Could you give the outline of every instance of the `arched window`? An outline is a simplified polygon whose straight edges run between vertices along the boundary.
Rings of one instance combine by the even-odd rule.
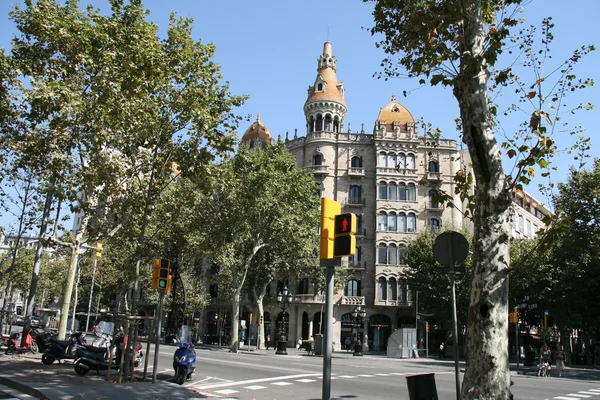
[[[397,158],[396,154],[392,153],[390,153],[389,155],[388,153],[387,166],[390,168],[395,168],[397,165]]]
[[[323,84],[321,83],[320,82],[317,86],[317,91],[323,91]]]
[[[387,183],[382,181],[382,182],[379,183],[379,199],[383,200],[387,200],[388,192],[388,188]]]
[[[388,199],[394,201],[398,199],[397,194],[398,192],[396,183],[392,182],[390,182],[388,188],[388,192],[389,194]]]
[[[388,214],[387,223],[387,230],[392,232],[396,232],[397,230],[397,217],[395,212],[391,212]]]
[[[407,232],[416,232],[416,215],[413,213],[409,213],[407,219]]]
[[[357,265],[360,263],[361,259],[361,247],[359,246],[357,246],[352,261],[355,264],[353,265]]]
[[[404,265],[405,263],[405,256],[406,246],[403,244],[401,244],[398,248],[398,261],[400,265]]]
[[[434,231],[440,228],[440,221],[436,218],[431,218],[429,222],[430,229],[433,231]]]
[[[399,200],[402,201],[406,201],[407,199],[407,191],[406,184],[404,183],[400,183],[398,188],[399,194]]]
[[[361,168],[362,166],[362,160],[360,157],[356,156],[353,156],[351,160],[351,167],[354,168]]]
[[[435,173],[439,172],[439,165],[437,161],[431,160],[433,161],[429,161],[428,166],[428,171],[431,172]]]
[[[321,114],[317,115],[316,124],[315,130],[318,132],[323,130],[323,118]]]
[[[416,201],[416,187],[413,183],[409,183],[407,187],[407,200],[410,201]]]
[[[335,133],[339,133],[340,123],[340,121],[338,117],[336,116],[334,119],[333,126],[333,130]]]
[[[406,168],[409,169],[415,169],[415,156],[412,154],[408,154],[406,157]]]
[[[433,208],[438,208],[439,206],[439,204],[437,198],[437,191],[435,190],[430,190],[428,196],[429,194],[429,199],[430,207]]]
[[[352,279],[347,282],[346,291],[345,295],[348,296],[359,296],[359,285],[357,280]]]
[[[381,277],[378,280],[378,299],[381,300],[386,300],[387,298],[387,287],[385,278]]]
[[[322,164],[322,155],[320,154],[315,154],[313,157],[313,165],[317,166],[321,166]]]
[[[392,265],[396,265],[398,264],[397,255],[397,249],[396,245],[392,244],[388,246],[388,260],[389,260],[388,264]]]
[[[354,204],[359,204],[362,202],[361,199],[361,187],[358,185],[351,185],[350,188],[350,193],[351,203]]]
[[[310,133],[314,132],[314,117],[311,117],[308,122],[308,132]]]
[[[388,281],[388,300],[397,300],[397,282],[395,278],[390,278]]]
[[[379,244],[378,249],[378,263],[381,264],[387,264],[387,246],[384,244]]]
[[[406,157],[404,153],[400,153],[398,156],[397,163],[397,168],[400,169],[405,169],[406,167]]]
[[[383,232],[387,231],[387,214],[383,211],[379,213],[378,220],[378,231]]]
[[[381,152],[379,153],[378,162],[378,166],[381,167],[386,167],[387,165],[387,157],[385,152]]]
[[[406,232],[407,228],[407,218],[405,213],[400,213],[398,216],[398,231],[401,232]]]
[[[328,132],[331,132],[333,127],[331,115],[327,114],[324,121],[325,123],[324,130]]]
[[[308,278],[304,278],[298,283],[297,292],[295,293],[300,294],[309,294],[309,280]]]

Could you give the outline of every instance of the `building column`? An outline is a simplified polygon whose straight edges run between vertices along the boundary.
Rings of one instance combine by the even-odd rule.
[[[308,331],[309,339],[313,337],[313,325],[314,315],[310,314],[308,316]]]

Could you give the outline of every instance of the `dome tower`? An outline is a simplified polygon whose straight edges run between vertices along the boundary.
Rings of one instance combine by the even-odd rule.
[[[314,85],[308,87],[308,97],[304,106],[304,110],[307,126],[307,134],[314,132],[331,132],[338,133],[342,131],[343,121],[347,112],[347,107],[344,98],[344,87],[343,82],[338,82],[336,75],[336,58],[333,56],[330,42],[325,42],[322,55],[318,59],[317,75]]]
[[[261,120],[259,113],[256,120],[245,132],[241,140],[241,144],[247,144],[250,149],[260,149],[266,145],[270,145],[274,143],[274,140],[268,129],[265,124]]]

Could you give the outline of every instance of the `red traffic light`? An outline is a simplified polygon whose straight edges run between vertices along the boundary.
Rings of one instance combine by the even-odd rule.
[[[356,218],[355,214],[351,213],[347,213],[343,214],[339,214],[335,216],[335,226],[334,230],[335,236],[342,235],[352,235],[356,233]]]

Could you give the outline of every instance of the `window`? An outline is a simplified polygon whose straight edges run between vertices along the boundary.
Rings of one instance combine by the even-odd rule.
[[[398,156],[397,164],[397,168],[400,169],[405,169],[406,167],[406,158],[405,154],[401,153]]]
[[[524,233],[524,221],[523,216],[518,215],[520,216],[518,218],[519,228],[519,232]]]
[[[387,298],[387,287],[385,278],[381,277],[380,277],[378,281],[378,300],[386,300]]]
[[[398,188],[399,194],[399,200],[404,201],[408,200],[407,199],[407,191],[406,184],[404,183],[400,183]]]
[[[433,208],[439,208],[439,204],[437,198],[437,191],[435,190],[430,190],[429,193],[429,199],[430,207]]]
[[[398,216],[398,231],[401,232],[406,232],[407,226],[407,218],[405,213],[400,213]]]
[[[298,283],[297,294],[308,294],[309,292],[309,282],[308,278],[304,278]]]
[[[396,154],[392,153],[390,154],[388,154],[387,161],[387,166],[391,168],[392,168],[396,167],[397,163],[397,158]]]
[[[313,165],[317,166],[321,166],[322,164],[322,155],[320,154],[315,154],[313,157]]]
[[[429,161],[428,166],[428,170],[429,172],[438,173],[439,171],[439,165],[437,161]]]
[[[384,212],[380,212],[378,218],[378,231],[382,232],[387,231],[387,214]]]
[[[319,83],[317,87],[318,92],[319,91],[323,91],[323,84],[321,83]]]
[[[378,263],[381,264],[387,264],[387,246],[384,244],[380,244],[378,248]]]
[[[388,247],[388,251],[389,257],[388,255],[389,264],[392,265],[396,265],[398,264],[397,253],[397,249],[396,245],[393,245],[393,244]]]
[[[350,191],[351,203],[354,204],[360,204],[361,202],[361,187],[357,185],[351,185],[350,187]]]
[[[379,152],[378,162],[378,166],[381,167],[386,167],[387,165],[387,159],[386,154],[385,152],[381,152],[380,154]]]
[[[415,156],[412,154],[410,154],[406,156],[406,168],[409,169],[415,169]]]
[[[392,232],[396,232],[397,230],[396,222],[397,218],[396,213],[394,212],[390,212],[387,219],[387,230]]]
[[[416,230],[416,215],[413,213],[409,213],[407,219],[407,232],[415,232]]]
[[[395,278],[391,278],[388,282],[388,300],[397,300],[397,283]]]
[[[346,296],[359,296],[359,285],[357,280],[352,279],[348,281],[346,288]]]
[[[410,201],[416,201],[416,188],[414,184],[413,183],[409,183],[407,187],[407,200]]]
[[[380,182],[379,185],[379,199],[383,200],[387,200],[388,191],[388,187],[386,182]]]
[[[331,115],[330,116],[329,114],[325,116],[325,125],[324,130],[330,132],[334,129],[332,129],[333,125]]]
[[[397,200],[397,196],[398,190],[397,192],[397,187],[396,183],[391,182],[388,187],[388,192],[389,194],[388,199],[393,201]]]
[[[357,245],[355,253],[353,257],[352,262],[354,265],[358,266],[361,260],[361,248],[358,246]]]
[[[398,261],[401,265],[405,264],[405,256],[406,246],[402,244],[398,248]]]
[[[317,117],[316,122],[316,126],[315,130],[318,132],[323,130],[323,119],[322,115],[319,114]]]
[[[362,160],[360,157],[354,156],[351,160],[351,167],[354,168],[361,168],[362,166]]]
[[[436,218],[431,218],[429,221],[430,230],[433,231],[434,231],[440,228],[440,221]]]

